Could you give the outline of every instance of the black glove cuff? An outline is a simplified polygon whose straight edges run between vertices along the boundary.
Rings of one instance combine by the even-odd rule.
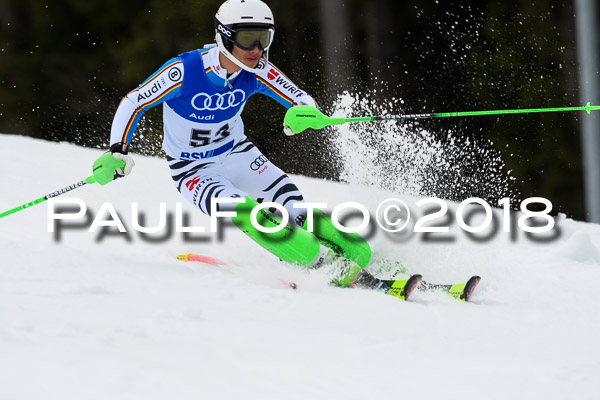
[[[128,154],[128,143],[117,142],[119,143],[114,143],[114,144],[110,146],[110,152],[113,153]]]

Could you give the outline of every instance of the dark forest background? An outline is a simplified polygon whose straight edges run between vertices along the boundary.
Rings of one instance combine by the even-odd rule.
[[[340,92],[367,93],[383,103],[393,97],[403,99],[402,109],[392,110],[395,114],[523,108],[577,106],[579,102],[573,2],[569,1],[537,0],[494,1],[398,0],[268,0],[276,19],[276,35],[270,59],[304,89],[317,98],[324,112],[331,112],[332,102]],[[0,0],[0,132],[106,148],[113,114],[122,97],[173,56],[214,41],[213,18],[221,0],[137,0],[125,2],[121,0]],[[444,136],[449,129],[474,138],[491,140],[516,179],[513,184],[521,197],[540,196],[550,199],[557,210],[577,219],[585,219],[579,120],[585,116],[576,112],[501,116],[420,121],[420,126]],[[329,161],[322,145],[324,132],[313,132],[289,139],[280,132],[285,110],[271,99],[254,96],[243,113],[248,133],[263,152],[288,172],[337,179],[336,164]],[[160,107],[147,112],[132,143],[134,152],[159,155],[162,132]]]

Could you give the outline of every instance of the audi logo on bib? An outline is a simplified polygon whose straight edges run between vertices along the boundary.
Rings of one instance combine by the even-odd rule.
[[[191,104],[193,108],[199,111],[209,111],[226,110],[230,108],[240,106],[245,100],[246,95],[244,91],[240,89],[236,89],[230,92],[219,94],[209,95],[205,93],[199,93],[194,96],[191,101]]]

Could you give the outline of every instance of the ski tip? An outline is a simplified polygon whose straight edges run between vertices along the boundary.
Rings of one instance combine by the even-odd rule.
[[[472,294],[482,278],[479,276],[472,276],[467,282],[464,289],[462,294],[460,295],[460,299],[464,301],[469,301],[471,297]]]
[[[418,285],[422,279],[422,275],[418,274],[414,274],[416,275],[412,275],[407,281],[406,284],[402,290],[401,294],[401,298],[406,301],[414,290]]]

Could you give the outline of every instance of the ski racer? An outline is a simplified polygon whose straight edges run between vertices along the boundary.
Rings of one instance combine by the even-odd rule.
[[[235,211],[233,223],[256,242],[284,261],[310,268],[316,268],[329,263],[338,263],[340,273],[333,282],[341,286],[353,286],[363,274],[371,255],[370,245],[358,235],[341,234],[327,216],[315,208],[315,234],[307,231],[307,207],[302,208],[303,196],[289,177],[266,157],[245,135],[241,114],[245,104],[251,95],[258,93],[271,97],[287,108],[299,105],[319,106],[311,96],[299,88],[269,61],[269,51],[275,32],[274,18],[270,8],[261,0],[228,0],[221,5],[215,17],[216,44],[181,54],[169,60],[138,87],[123,98],[115,114],[111,129],[110,151],[95,161],[94,168],[99,183],[104,184],[130,173],[135,163],[129,153],[132,137],[141,116],[149,108],[162,104],[164,131],[163,146],[174,184],[183,197],[208,216],[214,211],[211,206],[211,199],[236,199],[244,202],[218,203],[218,211]],[[250,212],[261,202],[272,202],[282,205],[289,215],[289,223],[279,232],[268,234],[258,231],[250,221]],[[279,225],[282,213],[261,209],[258,215],[259,222],[265,227]],[[123,161],[124,168],[105,168],[107,157]],[[284,128],[286,135],[294,133]]]

